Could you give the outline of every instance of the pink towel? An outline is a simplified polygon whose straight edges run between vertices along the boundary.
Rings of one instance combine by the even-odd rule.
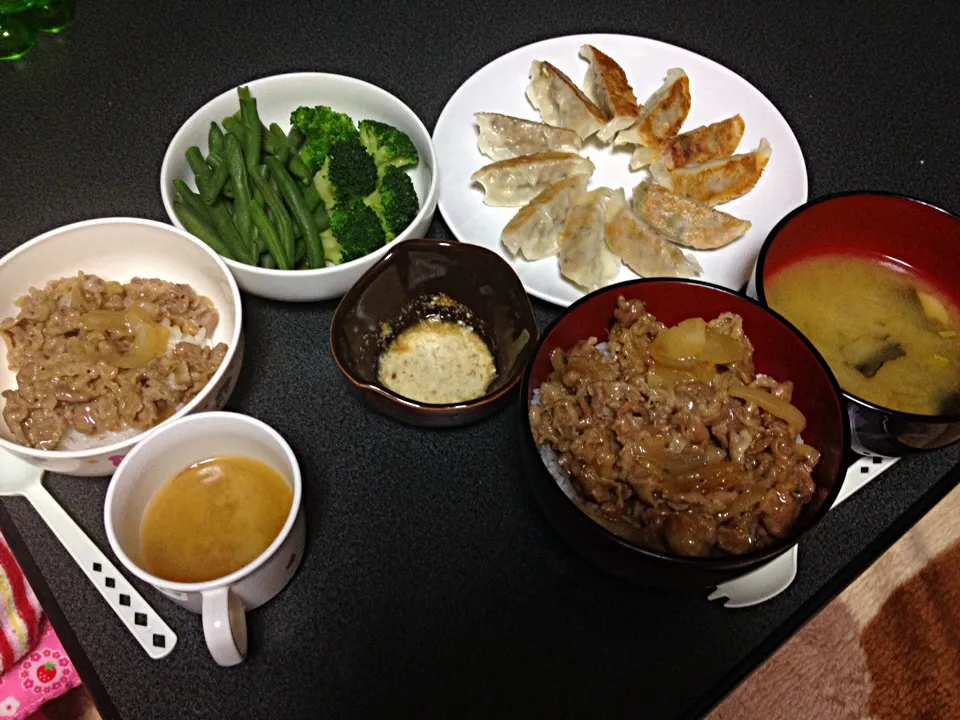
[[[4,539],[0,535],[0,631],[0,673],[8,670],[35,645],[39,637],[43,614],[38,601]]]
[[[0,673],[0,718],[24,719],[48,701],[82,683],[53,629],[45,619],[38,601],[4,539],[0,535]]]
[[[44,621],[38,644],[13,668],[0,678],[0,718],[12,718],[16,720],[23,720],[39,709],[46,702],[62,695],[82,683],[51,625]]]

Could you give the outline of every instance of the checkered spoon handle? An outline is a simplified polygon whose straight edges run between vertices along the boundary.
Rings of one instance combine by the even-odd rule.
[[[40,483],[41,472],[37,469],[37,480],[22,487],[19,493],[26,497],[124,624],[151,658],[159,659],[168,655],[176,645],[177,637],[173,631],[143,598],[99,548],[90,539]]]

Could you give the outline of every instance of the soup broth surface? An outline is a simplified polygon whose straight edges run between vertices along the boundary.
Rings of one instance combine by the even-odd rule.
[[[784,268],[765,282],[768,304],[798,327],[824,356],[844,391],[889,409],[926,415],[960,413],[960,315],[944,295],[905,268],[879,259],[846,255],[812,257]]]
[[[150,573],[170,581],[190,583],[207,581],[227,576],[256,559],[277,537],[285,524],[293,502],[293,490],[278,471],[259,460],[243,456],[220,456],[195,463],[163,483],[150,500],[141,523],[141,551],[145,567]]]

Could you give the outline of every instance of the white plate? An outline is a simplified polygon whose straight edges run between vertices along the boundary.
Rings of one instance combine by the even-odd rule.
[[[640,103],[661,85],[668,69],[681,66],[690,78],[692,105],[682,132],[739,113],[747,124],[738,152],[754,150],[763,136],[772,145],[772,156],[758,185],[746,195],[719,208],[753,223],[748,233],[728,246],[714,251],[693,251],[704,269],[703,280],[738,290],[746,284],[763,241],[779,219],[807,200],[807,176],[803,156],[796,138],[783,116],[763,94],[731,70],[692,52],[661,42],[632,36],[592,34],[549,39],[521,48],[493,61],[473,75],[450,98],[435,127],[433,139],[438,159],[440,184],[439,207],[449,227],[460,241],[481,245],[501,254],[510,262],[529,294],[564,307],[584,296],[584,291],[562,278],[556,256],[533,262],[511,258],[499,243],[500,232],[519,208],[495,208],[484,205],[482,189],[470,181],[471,174],[490,161],[478,151],[475,112],[486,111],[539,120],[539,115],[524,96],[532,60],[548,60],[581,85],[588,64],[579,57],[579,47],[590,43],[615,59],[624,69]],[[590,139],[582,152],[597,165],[589,187],[624,187],[628,194],[649,173],[629,171],[630,147],[610,148]],[[637,276],[624,267],[617,281],[632,279]]]

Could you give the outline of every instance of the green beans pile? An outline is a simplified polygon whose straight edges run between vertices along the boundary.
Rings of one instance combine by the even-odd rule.
[[[320,268],[325,266],[320,234],[330,225],[326,209],[312,181],[312,174],[299,155],[304,136],[295,128],[285,134],[276,122],[267,127],[260,121],[256,100],[244,86],[238,89],[239,112],[222,120],[222,127],[213,121],[208,132],[208,153],[205,158],[197,146],[189,147],[185,154],[194,176],[196,192],[181,180],[173,181],[178,197],[173,204],[176,215],[185,228],[223,256],[249,265],[286,270]]]

